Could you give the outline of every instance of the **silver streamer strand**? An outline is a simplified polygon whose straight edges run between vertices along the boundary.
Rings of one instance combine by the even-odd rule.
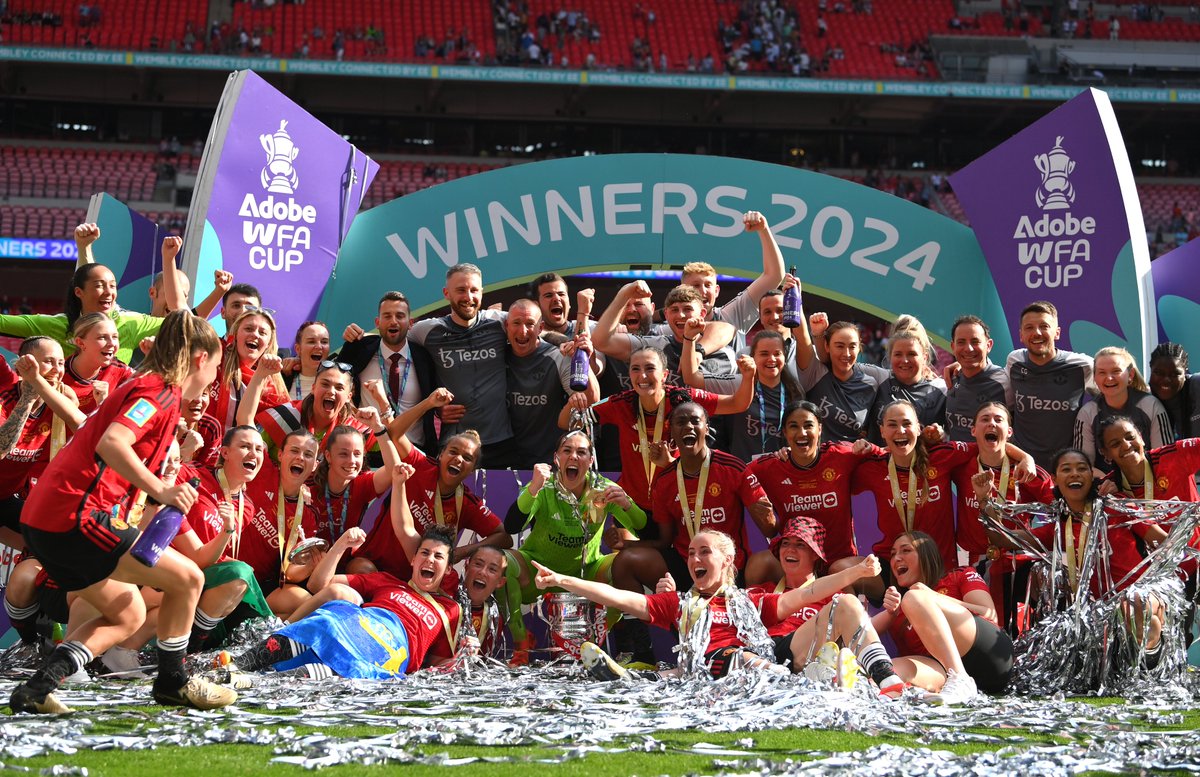
[[[592,683],[577,665],[511,669],[488,662],[471,676],[422,671],[394,681],[310,680],[270,673],[255,676],[255,686],[242,691],[237,706],[218,711],[130,709],[148,703],[149,681],[101,681],[66,685],[58,695],[78,712],[69,716],[15,716],[0,727],[0,761],[49,755],[65,768],[76,762],[78,750],[140,750],[242,743],[270,746],[273,762],[314,769],[337,765],[407,764],[446,766],[485,763],[553,764],[623,752],[681,753],[712,758],[707,774],[968,775],[1131,773],[1150,771],[1193,771],[1200,760],[1200,730],[1177,730],[1194,701],[1155,697],[1150,702],[1100,706],[1060,699],[1050,702],[1019,697],[994,698],[969,707],[930,707],[906,698],[891,704],[827,689],[818,690],[800,676],[741,671],[720,680],[691,676],[655,682]],[[911,749],[882,744],[858,753],[811,751],[762,755],[755,752],[756,732],[789,727],[854,732],[868,736],[900,736],[915,742]],[[661,733],[689,730],[744,733],[733,745],[670,745],[658,738]],[[450,745],[496,747],[495,754],[451,758],[443,751]],[[335,733],[347,726],[374,726],[388,733],[358,736]],[[955,756],[946,746],[985,746],[995,751]],[[1054,735],[1056,744],[1030,746],[1029,735]],[[498,748],[526,748],[514,755]],[[13,682],[23,675],[7,667]]]
[[[1089,693],[1144,698],[1191,698],[1186,688],[1188,635],[1182,628],[1193,605],[1185,598],[1178,564],[1193,552],[1187,545],[1200,518],[1200,504],[1171,501],[1117,500],[1104,498],[1096,501],[1074,591],[1071,587],[1061,532],[1055,532],[1051,548],[1045,548],[1028,534],[1011,528],[1027,523],[1059,522],[1066,504],[1017,504],[995,501],[980,516],[988,528],[1000,534],[1033,559],[1027,600],[1036,621],[1017,641],[1011,691],[1036,697],[1064,693]],[[1154,523],[1169,531],[1166,538],[1155,547],[1148,547],[1145,557],[1123,579],[1114,579],[1110,533]],[[1140,635],[1149,632],[1156,609],[1162,626],[1159,646],[1149,654]]]
[[[679,667],[687,674],[707,676],[709,671],[705,658],[708,650],[712,616],[710,608],[699,604],[700,596],[693,589],[680,596],[680,605],[676,622],[680,624],[685,613],[693,612],[692,607],[696,607],[696,617],[686,632],[680,627],[679,644],[673,649],[678,655]],[[761,620],[761,613],[743,590],[733,585],[727,585],[723,590],[726,611],[731,622],[736,628],[739,640],[746,649],[761,656],[770,657],[774,654],[773,642]]]

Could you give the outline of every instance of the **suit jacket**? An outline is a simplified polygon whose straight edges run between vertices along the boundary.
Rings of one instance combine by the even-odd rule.
[[[381,339],[379,335],[369,334],[356,341],[343,343],[340,349],[330,359],[351,364],[354,379],[353,400],[356,406],[361,403],[361,388],[359,375],[376,357],[380,350]],[[408,342],[412,360],[412,373],[409,379],[416,379],[418,388],[422,397],[426,397],[438,386],[432,358],[425,348],[413,342]],[[436,453],[438,437],[434,425],[434,413],[425,413],[421,420],[425,440],[424,451]]]

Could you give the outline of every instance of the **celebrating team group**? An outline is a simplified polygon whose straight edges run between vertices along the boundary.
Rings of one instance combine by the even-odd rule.
[[[483,307],[481,269],[460,263],[446,272],[447,314],[414,322],[402,291],[382,292],[373,322],[347,326],[335,351],[325,324],[305,321],[282,358],[268,289],[259,290],[217,270],[213,293],[188,311],[189,279],[175,267],[179,238],[163,243],[164,270],[150,286],[151,315],[120,309],[114,273],[91,259],[96,225],[75,229],[81,257],[61,315],[0,316],[0,334],[24,338],[16,361],[0,370],[0,540],[22,552],[5,588],[5,608],[23,643],[44,651],[32,676],[11,692],[13,712],[65,712],[56,690],[81,671],[143,678],[142,649],[157,654],[152,694],[158,703],[212,709],[233,703],[246,672],[271,669],[309,677],[386,678],[488,655],[520,663],[538,646],[521,613],[546,591],[568,592],[607,607],[611,649],[584,642],[582,662],[599,679],[655,679],[681,672],[801,672],[820,683],[866,684],[888,701],[913,688],[928,702],[953,704],[1005,690],[1011,673],[1019,603],[1032,583],[1015,557],[1014,533],[1046,547],[1066,544],[1072,586],[1077,579],[1097,493],[1196,502],[1198,406],[1183,349],[1165,342],[1151,354],[1149,386],[1126,350],[1110,346],[1092,356],[1057,349],[1060,327],[1053,304],[1032,301],[1019,316],[1020,348],[994,364],[987,323],[963,310],[950,331],[955,364],[935,373],[932,344],[921,321],[901,315],[887,342],[890,368],[861,363],[859,326],[802,313],[800,269],[790,274],[764,216],[751,210],[743,223],[762,243],[763,273],[724,305],[712,266],[692,262],[659,306],[642,280],[627,284],[593,317],[594,290],[570,292],[558,274],[540,275],[506,312]],[[1164,527],[1148,523],[1107,528],[1114,587],[1134,584],[1142,557],[1166,536]],[[533,471],[507,515],[496,515],[468,484],[477,468]],[[186,655],[219,649],[241,624],[273,615],[287,623],[248,649],[218,655],[215,671],[198,672]],[[1057,504],[1058,520],[996,532],[1002,502]],[[1156,661],[1164,625],[1160,604],[1148,599],[1136,630],[1145,662]],[[856,543],[851,496],[873,494],[879,538],[869,549]],[[669,668],[653,651],[652,628],[672,632],[679,645]],[[153,547],[163,523],[180,521],[169,546]],[[45,638],[54,623],[66,625],[58,645]],[[767,550],[751,552],[755,532],[769,540]]]

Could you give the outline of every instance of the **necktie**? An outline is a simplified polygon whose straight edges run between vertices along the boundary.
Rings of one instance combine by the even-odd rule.
[[[389,393],[393,402],[398,405],[400,401],[400,377],[399,364],[401,357],[401,353],[397,352],[390,355],[389,359],[390,363],[388,377]]]

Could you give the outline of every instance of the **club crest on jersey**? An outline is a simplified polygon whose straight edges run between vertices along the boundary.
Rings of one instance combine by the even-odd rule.
[[[708,490],[709,495],[714,497],[719,496],[721,492],[721,488],[720,484],[714,483],[709,485]]]
[[[1166,490],[1170,486],[1170,480],[1166,476],[1162,476],[1158,478],[1156,485],[1160,489]]]
[[[134,405],[129,408],[124,415],[141,429],[157,412],[157,408],[149,401],[143,398],[138,400]]]
[[[934,467],[928,467],[926,474],[926,480],[932,480],[938,477],[938,470]]]
[[[822,478],[827,482],[831,482],[835,479],[837,474],[835,470],[831,468],[827,468],[822,471]]]

